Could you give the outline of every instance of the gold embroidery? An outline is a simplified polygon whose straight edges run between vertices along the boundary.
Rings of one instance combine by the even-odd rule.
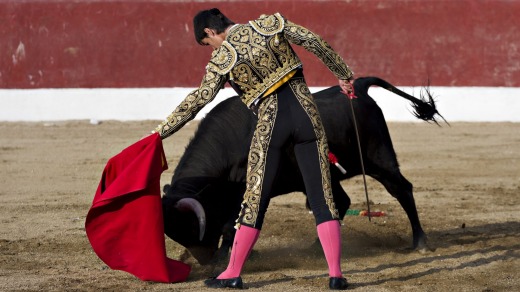
[[[259,118],[251,143],[248,159],[246,190],[240,213],[235,226],[238,229],[242,223],[255,227],[258,214],[265,169],[267,152],[276,118],[278,103],[276,95],[270,95],[261,103],[258,114]],[[339,214],[335,206],[332,193],[329,164],[328,159],[328,148],[326,134],[321,122],[320,116],[312,96],[303,78],[295,78],[288,81],[291,88],[297,99],[309,117],[314,129],[317,139],[317,144],[319,156],[320,170],[322,174],[322,182],[324,198],[333,219],[339,219]]]
[[[249,22],[250,25],[259,33],[263,35],[271,36],[276,34],[280,32],[284,29],[284,24],[285,22],[283,17],[278,13],[273,14],[275,15],[261,15],[259,19]]]
[[[331,47],[328,43],[319,36],[311,31],[303,27],[286,20],[286,25],[284,30],[285,36],[289,41],[291,43],[302,46],[307,50],[317,56],[329,69],[338,79],[348,79],[353,76],[353,73],[343,60]]]
[[[249,108],[258,97],[266,96],[266,92],[282,78],[302,65],[300,60],[291,47],[290,43],[300,45],[320,58],[339,79],[349,79],[353,74],[338,54],[334,52],[330,46],[318,36],[305,28],[285,20],[279,13],[272,15],[264,15],[259,18],[244,25],[238,25],[230,31],[224,43],[234,48],[235,56],[229,53],[233,49],[227,48],[225,56],[236,57],[236,61],[231,61],[227,63],[235,63],[235,67],[230,70],[230,76],[241,77],[237,79],[244,94],[240,97]]]
[[[189,121],[193,119],[196,115],[205,105],[213,100],[218,92],[223,86],[226,81],[226,77],[215,72],[213,72],[208,68],[199,88],[191,92],[161,124],[159,124],[153,132],[159,133],[162,139],[163,139],[171,135],[181,128]]]
[[[292,90],[298,100],[309,117],[314,129],[317,139],[317,145],[318,149],[321,173],[322,173],[322,179],[323,191],[326,203],[334,219],[339,219],[339,214],[335,206],[332,193],[330,173],[328,158],[328,147],[326,135],[321,120],[318,110],[311,94],[303,78],[295,78],[288,82]]]
[[[305,28],[285,20],[279,13],[272,15],[264,16],[247,24],[234,26],[229,32],[227,37],[219,48],[213,52],[211,59],[207,67],[207,72],[200,87],[188,95],[167,119],[155,129],[163,139],[172,134],[194,117],[203,106],[212,100],[228,78],[232,78],[243,92],[242,100],[249,108],[257,98],[263,97],[266,92],[285,76],[302,65],[300,60],[291,47],[290,43],[300,45],[320,58],[339,79],[347,79],[353,76],[352,72],[337,53],[323,40],[318,36]]]
[[[288,81],[296,74],[297,70],[294,70],[290,72],[270,88],[269,89],[269,90],[264,93],[263,97],[265,97],[277,90],[277,89]]]
[[[301,62],[288,43],[284,38],[279,38],[277,34],[273,35],[263,34],[259,32],[269,33],[269,27],[263,30],[259,28],[262,24],[254,23],[258,27],[253,29],[252,25],[239,25],[231,32],[226,39],[227,43],[234,47],[237,54],[237,59],[235,67],[231,69],[230,74],[235,77],[234,81],[238,84],[244,93],[241,97],[245,104],[250,107],[255,99],[264,95],[264,93],[288,73],[301,66]],[[283,24],[281,16],[277,16],[273,18],[280,22],[281,27],[283,30]]]
[[[211,59],[207,67],[211,69],[219,74],[224,75],[228,73],[232,69],[235,64],[237,60],[237,53],[235,49],[230,44],[225,41],[223,41],[222,45],[218,49],[213,51]]]
[[[248,157],[248,164],[247,173],[246,190],[242,204],[242,208],[237,223],[236,228],[240,227],[240,223],[245,223],[251,226],[255,226],[258,214],[266,163],[268,147],[270,142],[278,108],[278,103],[276,95],[270,95],[265,101],[261,103],[258,114],[259,118],[252,140]]]

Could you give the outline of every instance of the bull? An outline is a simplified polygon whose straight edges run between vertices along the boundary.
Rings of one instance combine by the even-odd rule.
[[[200,123],[197,130],[185,150],[174,172],[170,185],[165,186],[162,200],[165,232],[167,236],[187,248],[200,264],[207,264],[213,260],[227,257],[235,232],[233,226],[239,212],[243,194],[245,189],[247,159],[250,143],[257,119],[236,95],[220,103],[212,109]],[[376,85],[382,87],[410,101],[414,109],[414,115],[421,120],[437,123],[436,116],[440,116],[429,90],[419,99],[400,90],[384,80],[375,77],[356,78],[354,85],[355,92],[358,98],[351,100],[355,112],[364,165],[366,174],[381,183],[392,196],[396,198],[406,213],[411,225],[413,236],[413,248],[422,251],[428,250],[427,237],[421,225],[415,203],[411,183],[401,174],[388,129],[381,109],[368,94],[369,86]],[[337,210],[344,216],[350,205],[350,199],[339,182],[362,173],[352,111],[345,95],[341,93],[339,87],[335,86],[313,94],[327,135],[330,151],[334,153],[347,172],[344,174],[331,166],[332,191]],[[272,193],[272,197],[293,192],[301,192],[305,194],[305,187],[291,145],[288,146],[280,167],[279,175]]]

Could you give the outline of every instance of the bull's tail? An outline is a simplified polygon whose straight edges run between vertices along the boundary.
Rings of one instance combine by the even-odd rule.
[[[442,115],[437,111],[435,102],[429,88],[429,84],[421,91],[419,99],[400,90],[386,81],[377,77],[363,77],[355,80],[354,87],[355,85],[355,91],[357,95],[368,94],[368,90],[370,86],[375,85],[379,86],[410,101],[414,110],[413,115],[418,118],[428,122],[433,122],[439,125],[438,121],[436,119],[436,114],[449,125]]]

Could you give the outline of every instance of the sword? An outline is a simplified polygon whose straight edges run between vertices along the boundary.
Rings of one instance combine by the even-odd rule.
[[[371,223],[371,214],[368,194],[367,187],[365,171],[361,148],[360,141],[354,109],[352,99],[357,98],[355,95],[353,83],[352,85],[352,92],[350,93],[346,92],[342,90],[340,92],[346,95],[347,95],[352,113],[352,115],[357,142],[361,166],[364,185],[368,215],[368,218]]]

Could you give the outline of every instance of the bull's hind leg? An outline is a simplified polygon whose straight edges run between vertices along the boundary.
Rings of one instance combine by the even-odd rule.
[[[331,185],[334,202],[340,218],[340,220],[343,220],[345,215],[351,204],[351,201],[349,197],[341,185],[339,180],[332,177],[331,181]],[[311,211],[311,208],[309,204],[308,198],[306,198],[306,206],[307,210]]]
[[[413,194],[413,186],[397,169],[391,172],[383,171],[376,173],[370,173],[370,175],[381,183],[392,196],[396,198],[406,213],[411,224],[413,235],[413,248],[421,252],[425,252],[431,249],[427,246],[427,237],[421,226]]]
[[[351,204],[351,201],[349,197],[341,185],[339,180],[333,178],[332,180],[331,178],[331,183],[333,196],[336,208],[338,211],[341,221],[344,217]]]

